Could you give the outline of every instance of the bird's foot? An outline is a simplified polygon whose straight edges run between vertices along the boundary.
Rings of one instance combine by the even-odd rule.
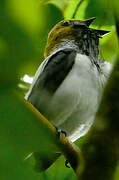
[[[56,129],[58,134],[58,137],[61,138],[61,136],[65,136],[66,138],[67,134],[64,130],[62,130],[60,129],[55,126]],[[65,162],[65,166],[68,168],[70,168],[70,167],[69,164],[68,166],[69,162],[67,159]]]
[[[58,134],[58,137],[61,137],[63,134],[66,138],[67,135],[65,131],[61,129],[60,129],[55,126],[56,130]]]

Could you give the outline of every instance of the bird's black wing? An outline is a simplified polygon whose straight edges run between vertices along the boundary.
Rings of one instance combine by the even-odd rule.
[[[32,85],[29,91],[26,99],[30,101],[39,111],[43,113],[44,111],[44,110],[48,109],[48,101],[49,103],[51,99],[56,90],[57,90],[65,78],[72,68],[73,65],[75,61],[76,51],[75,51],[71,49],[64,49],[66,50],[61,50],[50,56],[48,60],[46,60],[42,67],[38,70],[34,78],[33,84]]]
[[[60,85],[67,75],[72,68],[73,65],[75,60],[76,52],[74,50],[70,49],[66,49],[58,52],[52,56],[51,56],[49,60],[44,68],[43,72],[40,75],[37,80],[34,88],[42,88],[47,90],[51,93],[54,93]]]

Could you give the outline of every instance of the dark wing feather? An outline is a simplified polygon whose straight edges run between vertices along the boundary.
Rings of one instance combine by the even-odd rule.
[[[72,68],[73,64],[74,64],[76,52],[69,49],[65,49],[67,50],[62,50],[58,52],[52,56],[51,57],[48,62],[44,68],[43,72],[40,75],[40,76],[37,81],[35,86],[38,88],[44,88],[48,90],[49,92],[54,93],[60,85],[67,75]]]
[[[47,108],[47,105],[55,91],[56,91],[63,81],[72,68],[73,65],[75,61],[76,51],[75,51],[71,49],[64,49],[66,50],[61,50],[57,52],[49,58],[48,62],[46,63],[44,68],[40,75],[37,78],[34,85],[30,91],[30,93],[27,99],[38,109],[41,111],[39,108],[40,105],[40,108],[42,103],[42,109]]]

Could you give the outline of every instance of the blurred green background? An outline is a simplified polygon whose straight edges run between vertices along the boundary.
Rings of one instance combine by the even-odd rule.
[[[29,111],[24,102],[24,95],[29,88],[29,84],[37,69],[43,59],[43,54],[48,34],[52,27],[58,22],[63,19],[71,19],[80,0],[0,0],[0,123],[1,121],[0,130],[0,179],[3,180],[20,180],[24,179],[33,180],[56,180],[71,180],[76,178],[72,169],[67,169],[64,164],[65,160],[64,157],[60,157],[55,164],[54,164],[44,173],[40,174],[35,172],[24,158],[31,152],[40,150],[44,147],[48,153],[51,140],[46,133],[45,128],[41,130],[40,126],[33,114]],[[91,17],[95,17],[97,18],[91,27],[110,31],[112,32],[100,40],[101,44],[100,46],[101,50],[100,56],[110,62],[114,64],[118,51],[118,42],[115,27],[114,18],[111,7],[110,1],[106,0],[83,0],[74,18],[82,20]],[[88,135],[75,142],[81,147],[82,143],[85,142]],[[115,176],[115,180],[119,179],[118,167]]]

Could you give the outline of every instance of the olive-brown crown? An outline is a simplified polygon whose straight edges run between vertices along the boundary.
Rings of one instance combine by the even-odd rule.
[[[71,19],[73,20],[63,20],[58,23],[53,27],[48,36],[48,38],[45,50],[44,55],[45,58],[50,55],[54,47],[61,43],[62,41],[67,39],[68,40],[75,40],[80,37],[78,36],[81,31],[86,31],[90,29],[89,27],[90,25],[96,18],[90,18],[90,19],[83,21],[77,20]],[[105,34],[109,32],[110,31],[96,30],[92,30],[99,36],[97,37],[101,37]]]

